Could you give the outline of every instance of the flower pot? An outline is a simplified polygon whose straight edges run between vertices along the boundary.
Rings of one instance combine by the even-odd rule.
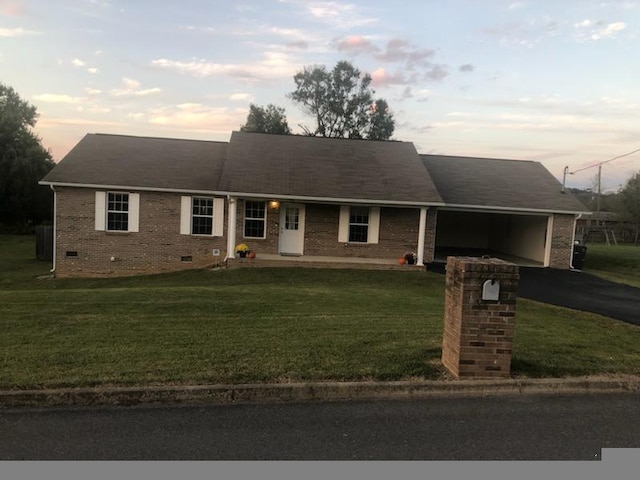
[[[245,258],[247,254],[247,252],[245,251],[242,251],[238,252],[238,253],[240,257],[241,258]]]

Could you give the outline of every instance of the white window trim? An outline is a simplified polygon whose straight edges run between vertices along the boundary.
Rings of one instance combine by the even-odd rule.
[[[204,234],[194,234],[194,236],[215,236],[219,237],[223,236],[224,230],[224,211],[225,203],[224,198],[219,198],[213,197],[213,212],[212,232],[210,235]],[[183,235],[192,235],[192,204],[194,196],[181,196],[180,232]],[[201,196],[195,195],[199,198],[212,198],[212,197]]]
[[[121,232],[125,233],[128,232],[135,233],[139,231],[139,213],[140,195],[137,193],[112,191],[95,191],[95,231]],[[108,213],[107,209],[108,205],[107,204],[108,193],[125,193],[129,195],[128,210],[128,230],[107,230],[107,219]]]
[[[267,221],[267,205],[266,201],[256,200],[245,200],[244,204],[243,221],[243,229],[242,233],[244,238],[249,239],[266,239]],[[264,223],[263,232],[263,236],[257,237],[250,237],[245,235],[246,229],[246,224],[247,220],[262,220]],[[253,202],[262,203],[264,206],[264,215],[262,218],[254,217],[246,217],[247,208],[246,206],[248,201]]]
[[[338,241],[341,243],[349,243],[362,245],[369,244],[379,244],[380,215],[380,207],[369,207],[368,239],[367,242],[349,242],[349,236],[350,214],[351,206],[344,205],[340,207]]]

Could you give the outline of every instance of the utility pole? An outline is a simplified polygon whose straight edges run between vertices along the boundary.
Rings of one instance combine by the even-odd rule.
[[[569,167],[567,166],[564,167],[563,175],[563,179],[561,192],[564,193],[565,193],[566,189],[565,190],[566,177],[569,172]]]
[[[597,188],[597,196],[596,203],[597,201],[597,206],[596,225],[599,226],[600,224],[600,218],[601,196],[601,181],[602,163],[598,165]]]

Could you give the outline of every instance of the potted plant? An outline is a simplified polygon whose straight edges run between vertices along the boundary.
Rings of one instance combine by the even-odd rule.
[[[404,259],[406,263],[410,265],[414,265],[416,263],[417,257],[415,253],[416,252],[407,251],[402,258]]]
[[[241,258],[245,258],[250,251],[250,250],[247,244],[242,243],[235,246],[235,252],[238,253]]]

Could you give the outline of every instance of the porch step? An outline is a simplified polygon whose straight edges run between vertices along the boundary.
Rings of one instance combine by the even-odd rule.
[[[233,269],[238,268],[292,267],[313,268],[340,269],[384,270],[387,271],[425,271],[425,266],[409,265],[402,265],[390,263],[360,262],[348,262],[331,260],[327,261],[323,260],[297,260],[291,257],[279,260],[269,259],[262,259],[258,257],[252,259],[240,258],[227,261],[227,268]]]

